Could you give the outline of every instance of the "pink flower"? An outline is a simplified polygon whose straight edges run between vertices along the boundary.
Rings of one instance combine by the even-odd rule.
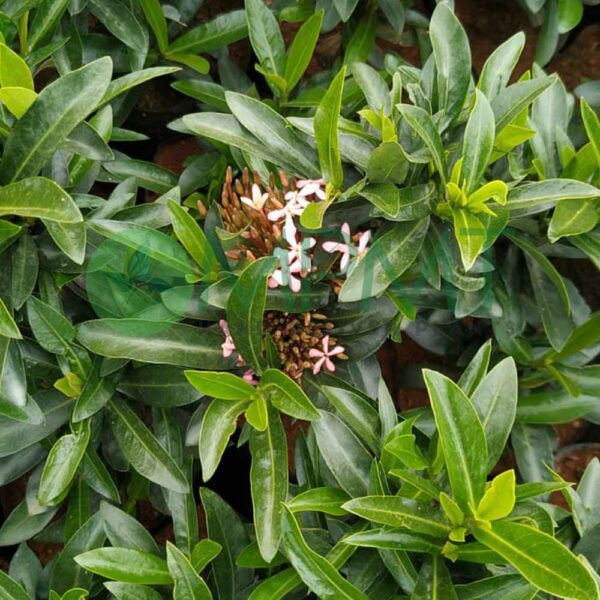
[[[252,199],[242,196],[241,201],[255,210],[261,211],[265,203],[268,198],[268,193],[261,194],[261,190],[257,184],[252,184]]]
[[[297,181],[296,186],[300,191],[299,195],[303,197],[309,196],[314,194],[321,200],[326,200],[326,193],[321,187],[325,185],[325,181],[322,179],[317,180],[301,180]]]
[[[344,347],[340,346],[336,346],[330,350],[329,347],[329,334],[322,339],[322,343],[323,351],[314,348],[309,351],[309,356],[312,358],[320,358],[315,364],[313,368],[313,374],[317,375],[320,371],[324,363],[327,370],[331,372],[335,372],[335,365],[330,359],[330,357],[340,354],[344,352]]]
[[[372,233],[368,230],[361,233],[359,237],[357,246],[353,245],[349,224],[345,222],[341,228],[343,242],[325,242],[321,245],[325,251],[329,253],[338,252],[342,254],[340,262],[340,272],[349,274],[355,268],[359,261],[366,253],[368,244]],[[351,261],[349,257],[353,257]]]
[[[309,203],[306,199],[302,198],[297,192],[292,191],[285,194],[286,204],[283,208],[270,211],[268,215],[269,220],[276,221],[285,217],[285,223],[284,232],[287,238],[294,234],[291,233],[295,228],[293,221],[293,216],[301,216],[304,210]]]
[[[275,270],[269,278],[268,283],[269,288],[277,288],[287,284],[293,292],[297,293],[301,288],[301,280],[293,275],[302,271],[300,261],[295,261],[292,265],[287,265],[283,268]]]
[[[236,347],[231,336],[227,321],[223,319],[219,320],[219,325],[225,335],[225,342],[221,345],[223,352],[223,357],[228,358],[235,350],[236,352]]]
[[[247,369],[242,376],[242,379],[254,386],[258,385],[258,383],[255,378],[255,374],[253,370],[251,369]]]

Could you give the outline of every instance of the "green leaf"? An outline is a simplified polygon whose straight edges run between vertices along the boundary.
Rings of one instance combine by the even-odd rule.
[[[510,38],[497,47],[484,64],[477,85],[478,89],[487,97],[490,102],[505,88],[524,48],[525,40],[525,34],[519,31]]]
[[[203,481],[207,481],[212,477],[218,466],[232,434],[236,431],[238,418],[246,409],[250,402],[245,400],[236,402],[217,400],[212,400],[209,405],[204,415],[201,426],[199,438],[199,452],[202,469],[202,475]]]
[[[26,113],[37,97],[37,93],[22,87],[4,87],[0,89],[0,100],[13,115],[18,119],[19,119]]]
[[[136,549],[107,547],[108,548],[99,548],[80,554],[74,558],[75,562],[90,572],[112,580],[129,583],[153,585],[172,584],[173,580],[170,574],[165,560],[154,555]]]
[[[70,0],[42,0],[36,7],[35,15],[28,32],[28,41],[29,51],[36,49],[49,35],[55,28],[66,9]]]
[[[475,355],[471,360],[461,375],[458,384],[467,396],[471,396],[486,374],[491,356],[492,344],[491,340],[487,340],[479,349]]]
[[[300,139],[290,127],[288,122],[284,118],[262,101],[254,99],[248,96],[228,91],[225,95],[228,106],[238,121],[260,141],[267,146],[279,156],[283,157],[286,162],[295,166],[294,173],[308,177],[317,177],[319,173],[315,152]]]
[[[4,43],[0,43],[0,86],[3,88],[11,87],[24,88],[30,91],[34,91],[35,89],[32,74],[26,62],[16,53]]]
[[[425,218],[418,221],[395,224],[392,229],[378,238],[372,245],[342,286],[339,296],[340,302],[351,302],[378,295],[384,291],[395,280],[413,264],[421,249],[429,224],[429,218]]]
[[[101,502],[100,507],[100,513],[104,521],[104,527],[108,538],[112,546],[139,550],[159,556],[161,552],[156,542],[149,531],[138,521],[133,517],[122,510],[106,502]]]
[[[352,497],[361,496],[367,493],[372,457],[354,434],[338,416],[326,411],[320,411],[321,418],[314,422],[312,426],[315,432],[320,453],[329,469],[342,489]]]
[[[0,335],[13,339],[21,339],[22,337],[18,327],[13,318],[11,311],[9,311],[1,297],[0,298]]]
[[[250,399],[255,394],[255,388],[249,383],[240,377],[230,373],[222,372],[211,372],[191,371],[187,370],[184,374],[189,382],[198,390],[203,394],[217,399],[237,401]]]
[[[99,319],[80,323],[77,327],[77,339],[87,348],[98,355],[114,358],[126,358],[146,363],[163,364],[195,368],[218,369],[227,369],[233,366],[235,359],[227,359],[223,357],[221,348],[222,338],[221,334],[215,331],[182,324],[136,319]]]
[[[27,503],[24,499],[6,517],[0,529],[0,547],[17,545],[32,538],[45,528],[54,517],[58,509],[51,509],[31,516],[28,511]]]
[[[411,127],[423,141],[430,153],[436,169],[443,183],[446,184],[446,163],[443,145],[440,134],[434,123],[430,113],[419,107],[406,104],[398,104],[397,107],[403,117]]]
[[[598,164],[600,165],[600,119],[584,98],[581,98],[580,105],[582,118],[586,132],[591,143],[592,143]]]
[[[277,369],[268,369],[261,374],[260,388],[267,392],[273,405],[281,411],[295,418],[310,421],[315,420],[319,418],[319,413],[301,387],[285,373]]]
[[[90,9],[92,13],[113,35],[127,46],[133,50],[140,53],[146,53],[148,48],[148,36],[147,32],[127,6],[115,0],[90,0]]]
[[[576,199],[574,200],[563,200],[559,202],[555,208],[547,231],[548,239],[553,243],[562,237],[576,235],[588,232],[595,228],[600,218],[598,212],[595,202],[587,199]]]
[[[515,473],[513,468],[500,474],[495,477],[486,491],[477,508],[477,516],[481,519],[491,521],[501,519],[508,516],[513,510],[515,503]]]
[[[133,176],[138,184],[138,185],[156,193],[165,194],[178,184],[178,177],[173,173],[167,169],[156,164],[139,160],[123,159],[108,162],[103,165],[106,170],[118,181],[123,181]]]
[[[20,237],[13,249],[13,253],[11,263],[11,289],[10,294],[12,306],[16,309],[20,308],[30,296],[35,286],[38,275],[39,263],[36,245],[32,236],[27,234]]]
[[[202,572],[208,565],[211,562],[219,555],[222,549],[221,545],[214,541],[207,538],[205,538],[197,542],[192,551],[191,560],[193,565],[197,572]]]
[[[476,89],[476,99],[465,129],[462,153],[462,161],[460,181],[467,196],[479,186],[491,158],[495,136],[495,130],[494,115],[488,100],[484,94]]]
[[[101,364],[100,360],[96,360],[93,367],[77,400],[71,417],[73,422],[77,422],[81,421],[92,416],[102,409],[114,394],[117,385],[111,377],[102,377],[100,373]]]
[[[460,113],[467,95],[471,78],[471,56],[468,39],[465,31],[455,15],[447,4],[441,3],[436,6],[430,21],[430,34],[437,75],[437,88],[439,100],[439,108],[444,111],[449,122],[453,121]]]
[[[283,525],[284,529],[283,540],[286,553],[296,572],[302,580],[317,597],[326,600],[338,600],[342,599],[355,600],[368,600],[368,596],[342,577],[330,562],[310,548],[302,536],[300,528],[291,511],[285,508],[283,515]]]
[[[36,339],[44,349],[52,353],[63,354],[67,353],[70,347],[70,343],[75,339],[75,329],[71,323],[51,306],[33,296],[27,301],[27,313],[30,326]]]
[[[473,528],[473,533],[478,540],[500,555],[523,575],[531,583],[547,593],[561,597],[579,600],[590,600],[598,598],[598,587],[592,576],[584,565],[561,543],[553,537],[525,524],[508,521],[499,521],[491,524],[490,529],[477,525]]]
[[[378,209],[387,216],[393,218],[398,215],[400,208],[400,197],[398,189],[394,183],[377,183],[366,186],[361,192],[361,196],[365,198]],[[392,146],[392,143],[387,144]]]
[[[402,184],[405,180],[408,173],[409,163],[400,145],[396,142],[385,142],[379,146],[372,152],[368,162],[366,173],[369,181],[376,183],[383,183]],[[400,189],[396,188],[396,194],[398,197],[398,204],[402,203],[402,193],[406,194],[406,190],[411,188],[404,188]],[[397,217],[401,206],[399,206],[395,213],[387,213],[393,217]],[[365,196],[377,206],[379,206],[367,196]],[[364,195],[365,190],[361,191]],[[367,192],[369,188],[365,188]]]
[[[434,556],[426,558],[419,572],[419,576],[413,592],[411,596],[411,600],[433,600],[438,598],[445,600],[458,600],[459,597],[454,586],[448,570],[441,556]]]
[[[43,220],[48,232],[56,244],[71,260],[77,264],[83,264],[85,257],[86,235],[86,229],[84,223],[64,223],[60,222]]]
[[[557,202],[567,199],[586,199],[590,200],[599,196],[600,191],[592,185],[585,183],[567,179],[547,179],[543,181],[530,182],[515,187],[509,190],[507,205],[511,214],[511,218],[526,216],[543,212],[555,206]]]
[[[15,125],[5,145],[3,156],[0,162],[0,181],[5,184],[38,174],[47,163],[72,130],[94,110],[99,98],[104,94],[110,82],[112,71],[112,60],[105,56],[79,69],[70,72],[51,83],[42,90],[34,103],[25,114]]]
[[[224,111],[228,111],[228,106],[225,97],[225,89],[220,85],[213,82],[190,79],[183,79],[174,82],[170,85],[176,90],[210,106],[215,107]]]
[[[159,0],[140,0],[140,4],[147,21],[151,28],[157,40],[159,50],[164,53],[168,46],[169,41],[167,23],[163,13],[161,5]]]
[[[288,51],[283,75],[287,85],[285,91],[289,94],[298,83],[309,64],[311,59],[320,34],[323,17],[323,12],[322,10],[315,13],[303,23],[302,27],[298,31]]]
[[[445,538],[451,530],[451,526],[439,508],[434,508],[430,504],[399,496],[367,496],[351,500],[342,506],[345,510],[370,521],[399,528],[404,528],[414,532],[421,533],[435,537]]]
[[[253,50],[261,65],[270,72],[279,75],[283,75],[285,59],[285,46],[276,17],[262,0],[245,0],[245,6],[248,25],[248,31]]]
[[[583,2],[582,0],[558,0],[558,32],[562,34],[570,31],[579,24],[582,18],[584,9]]]
[[[175,546],[171,542],[167,541],[167,563],[169,572],[173,578],[174,584],[173,596],[174,600],[212,600],[212,595],[206,583],[196,572],[189,559]]]
[[[593,314],[589,319],[574,329],[558,352],[554,351],[549,352],[546,356],[554,361],[559,361],[571,355],[586,349],[597,343],[600,338],[600,312]]]
[[[205,277],[212,280],[219,269],[218,261],[212,248],[200,226],[195,219],[178,204],[171,200],[168,203],[168,208],[170,212],[174,233],[200,268]]]
[[[248,36],[248,25],[245,10],[236,10],[216,16],[213,20],[204,23],[188,31],[173,42],[169,48],[169,52],[182,53],[193,53],[210,52],[229,45]]]
[[[5,186],[0,189],[0,215],[14,215],[29,218],[39,218],[66,223],[75,223],[83,221],[82,215],[74,201],[60,186],[50,179],[39,177],[31,177]]]
[[[391,110],[390,101],[390,95],[387,84],[381,75],[374,69],[367,64],[357,62],[352,65],[351,72],[354,79],[361,89],[370,108],[378,113],[382,111],[384,115],[389,115]]]
[[[516,365],[513,359],[509,357],[497,364],[481,381],[471,395],[471,401],[478,415],[485,434],[488,452],[488,468],[493,468],[500,458],[504,449],[514,422],[517,407],[518,385],[518,378]]]
[[[243,590],[253,582],[253,571],[245,569],[236,569],[236,558],[250,541],[238,514],[214,492],[206,488],[200,488],[200,499],[206,515],[206,523],[209,538],[221,545],[222,551],[212,562],[212,571],[218,600],[234,600],[237,590]]]
[[[131,584],[119,582],[104,582],[104,587],[118,600],[163,600],[163,595],[149,587],[137,584]]]
[[[459,387],[449,379],[439,373],[425,369],[423,375],[428,390],[444,456],[449,479],[455,499],[465,512],[476,506],[483,495],[488,468],[487,451],[485,434],[474,407]]]
[[[341,157],[339,149],[338,126],[345,75],[345,68],[343,67],[332,81],[326,93],[319,104],[314,119],[313,128],[322,172],[326,181],[332,185],[334,189],[340,189],[344,177],[342,168]]]
[[[250,450],[252,458],[250,477],[254,522],[257,541],[262,558],[269,563],[275,556],[279,547],[281,536],[281,507],[287,498],[288,488],[288,462],[286,435],[278,413],[275,409],[268,406],[268,427],[263,431],[252,430],[250,434]]]
[[[181,54],[167,53],[165,57],[171,61],[183,64],[201,74],[207,74],[210,69],[210,64],[208,60],[203,57],[192,54]]]
[[[165,67],[153,67],[131,72],[110,82],[110,83],[96,108],[103,106],[117,97],[135,87],[153,79],[165,75],[175,73],[181,70],[179,67]]]
[[[262,350],[263,324],[263,315],[266,301],[267,279],[274,269],[278,261],[277,257],[265,257],[257,260],[246,267],[233,287],[227,302],[227,319],[230,331],[238,352],[253,368],[259,374],[268,366]]]
[[[555,83],[557,79],[556,75],[550,75],[550,76],[520,81],[509,86],[500,92],[492,101],[492,108],[495,116],[496,124],[496,131],[500,132],[516,118],[538,97],[549,87]]]
[[[336,516],[343,516],[347,514],[347,511],[341,508],[342,504],[351,499],[344,491],[337,488],[325,487],[313,488],[299,494],[287,502],[287,506],[292,512],[311,511],[323,512],[323,513]]]
[[[486,231],[484,226],[480,219],[467,209],[455,208],[452,211],[455,236],[459,246],[464,269],[467,273],[472,267],[483,248],[486,238]]]
[[[57,504],[63,500],[83,458],[90,436],[89,426],[81,428],[78,434],[67,434],[58,439],[53,446],[46,461],[39,485],[38,498],[40,504],[48,506]]]
[[[108,404],[110,411],[110,426],[121,450],[136,471],[151,481],[168,489],[182,493],[188,493],[188,483],[184,474],[174,460],[130,407],[123,401],[115,397]]]

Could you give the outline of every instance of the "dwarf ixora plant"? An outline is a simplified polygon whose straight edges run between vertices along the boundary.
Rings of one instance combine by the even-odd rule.
[[[554,472],[555,432],[551,426],[582,417],[600,421],[599,317],[559,263],[566,259],[599,268],[600,124],[592,102],[576,102],[556,75],[546,75],[539,66],[514,74],[525,40],[518,33],[496,49],[475,79],[467,36],[448,3],[438,3],[429,21],[404,2],[244,2],[241,8],[192,24],[201,1],[4,0],[0,13],[0,484],[25,485],[16,505],[4,508],[0,542],[10,567],[0,573],[1,594],[11,598],[223,599],[330,598],[598,598],[598,463],[592,459],[576,487]],[[142,85],[160,77],[183,95],[160,118],[177,132],[195,136],[202,154],[187,160],[181,176],[149,160],[143,148],[156,124],[135,105],[155,93]],[[407,336],[444,359],[439,369],[403,368],[398,377],[427,391],[429,406],[398,413],[374,354],[388,339],[400,343]],[[342,48],[329,69],[306,74],[321,35],[339,24]],[[418,42],[421,67],[410,65],[381,41]],[[248,506],[233,502],[221,480],[235,480],[236,494],[248,488]],[[226,47],[247,38],[253,54],[247,64]],[[42,565],[30,541],[52,545],[56,554]],[[562,493],[568,511],[550,502],[550,493]],[[185,115],[190,97],[198,101],[198,111]],[[249,473],[238,467],[249,453]]]

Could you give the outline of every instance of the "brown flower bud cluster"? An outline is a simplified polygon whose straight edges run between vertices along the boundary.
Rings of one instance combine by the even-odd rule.
[[[268,219],[269,212],[283,208],[286,202],[284,197],[286,193],[294,188],[294,182],[289,180],[284,173],[280,172],[279,177],[282,187],[276,187],[274,174],[270,174],[268,185],[265,190],[258,174],[254,172],[251,178],[248,169],[244,169],[241,178],[233,178],[233,170],[228,166],[225,182],[222,189],[219,209],[225,230],[231,233],[239,233],[239,247],[227,250],[225,255],[234,260],[246,259],[252,261],[260,257],[272,255],[274,248],[284,246],[284,241],[282,237],[282,222],[274,222]],[[242,197],[252,198],[253,194],[252,187],[254,183],[259,187],[262,193],[267,193],[268,197],[260,211],[240,201]]]
[[[328,321],[326,316],[315,312],[295,313],[268,311],[264,316],[264,332],[270,336],[279,354],[282,370],[292,378],[298,380],[302,375],[305,369],[313,370],[318,359],[310,356],[311,350],[322,350],[324,338],[328,336],[328,347],[332,350],[337,344],[337,340],[329,335],[335,325]],[[348,360],[348,356],[342,353],[336,355],[336,359]]]

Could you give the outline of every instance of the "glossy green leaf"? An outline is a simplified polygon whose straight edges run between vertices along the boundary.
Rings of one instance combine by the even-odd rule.
[[[281,507],[287,498],[288,488],[288,475],[286,434],[277,411],[269,406],[268,413],[268,427],[263,431],[253,430],[250,435],[250,450],[252,457],[250,476],[254,521],[257,540],[261,555],[268,563],[272,560],[278,551],[281,535]]]
[[[345,76],[345,68],[342,68],[333,80],[318,106],[314,119],[314,133],[322,172],[326,181],[336,189],[340,188],[344,179],[339,148],[338,129],[338,122],[341,108],[342,94]]]
[[[104,522],[104,528],[111,545],[117,547],[139,550],[159,556],[160,552],[159,547],[149,531],[138,521],[133,517],[122,510],[106,502],[101,502],[100,507],[100,513]]]
[[[443,183],[446,183],[446,161],[442,142],[440,134],[434,123],[430,114],[420,107],[407,104],[398,104],[397,107],[403,117],[414,131],[423,141],[427,149],[430,153],[436,169]]]
[[[80,554],[74,558],[75,562],[92,573],[105,577],[109,579],[126,583],[145,584],[151,585],[172,584],[173,580],[170,574],[165,560],[154,555],[136,549],[108,547],[93,550]]]
[[[492,523],[490,527],[474,526],[473,533],[477,539],[499,554],[513,566],[529,581],[543,591],[556,596],[581,600],[598,599],[598,587],[592,576],[580,560],[575,557],[568,549],[553,537],[528,525],[504,520]]]
[[[439,101],[439,108],[445,112],[448,121],[454,120],[461,111],[467,95],[471,78],[471,56],[469,44],[466,33],[459,21],[447,4],[440,3],[436,7],[430,20],[430,33],[437,74],[437,86]]]
[[[175,546],[167,541],[167,565],[174,582],[173,596],[174,600],[212,600],[212,595],[205,581],[199,576],[188,558]]]
[[[161,76],[178,72],[181,68],[170,66],[171,67],[164,66],[162,67],[152,67],[132,72],[111,81],[99,103],[97,108],[110,102],[120,95],[141,84]]]
[[[0,297],[0,335],[13,339],[21,339],[22,336],[17,325],[14,320],[14,318],[2,299]]]
[[[297,85],[309,64],[313,54],[321,29],[323,18],[323,11],[318,11],[305,21],[295,36],[293,41],[288,51],[283,75],[286,82],[286,91],[288,93]]]
[[[163,13],[162,7],[159,0],[140,0],[140,4],[148,23],[152,29],[157,41],[159,50],[164,53],[169,44],[167,23]]]
[[[136,52],[145,53],[148,47],[148,33],[142,26],[136,17],[129,9],[126,5],[123,5],[116,0],[90,0],[90,9],[92,13],[114,36]]]
[[[212,20],[204,23],[188,31],[174,41],[169,48],[169,52],[184,53],[191,53],[210,52],[226,46],[242,39],[248,35],[248,24],[244,10],[235,10],[230,12],[219,15]]]
[[[459,387],[449,379],[439,373],[426,369],[423,374],[428,391],[444,455],[447,470],[454,497],[464,511],[468,511],[470,506],[476,506],[483,495],[487,473],[487,448],[485,434],[474,407]]]
[[[490,521],[501,519],[508,516],[513,510],[515,503],[515,471],[512,469],[498,475],[493,479],[481,500],[477,508],[477,514],[479,518]]]
[[[41,177],[31,177],[5,186],[0,189],[0,215],[15,215],[23,217],[30,217],[66,223],[77,223],[83,220],[81,213],[72,198],[57,184],[52,180]]]
[[[297,495],[287,502],[287,506],[292,512],[311,511],[317,511],[336,516],[344,516],[348,512],[340,507],[351,498],[343,491],[337,488],[325,487],[319,487],[306,490]]]
[[[454,231],[460,250],[462,262],[465,271],[469,271],[472,267],[482,250],[485,243],[486,235],[485,228],[481,220],[466,208],[456,208],[452,210]]]
[[[249,383],[242,378],[230,373],[191,371],[184,371],[185,376],[192,385],[203,394],[217,399],[238,401],[250,399],[254,394],[255,388]]]
[[[36,100],[27,112],[15,125],[5,145],[3,156],[0,162],[0,181],[5,184],[38,174],[72,130],[92,112],[101,96],[105,93],[112,75],[112,63],[109,57],[104,57],[59,78],[43,89]]]
[[[217,400],[212,400],[203,417],[199,438],[199,452],[202,469],[202,476],[204,481],[208,481],[213,475],[217,468],[231,436],[237,430],[237,420],[249,405],[249,401],[245,400],[236,402]]]
[[[194,218],[179,205],[173,201],[169,201],[168,206],[171,216],[174,232],[188,252],[198,265],[204,275],[212,279],[216,271],[218,271],[218,262],[214,252],[203,231]]]
[[[185,476],[174,460],[130,407],[123,401],[115,397],[108,404],[110,411],[110,426],[121,450],[133,467],[142,475],[151,481],[174,491],[187,494],[188,484]]]
[[[368,596],[342,577],[333,565],[326,559],[310,548],[304,539],[299,526],[293,514],[286,508],[283,515],[283,525],[284,529],[283,540],[285,550],[296,572],[313,593],[324,600],[338,600],[342,599],[355,600],[367,600]]]
[[[28,42],[29,50],[33,50],[41,44],[49,35],[52,32],[67,8],[69,0],[42,0],[38,5],[28,33]]]
[[[277,369],[268,369],[262,373],[260,383],[261,388],[268,392],[272,404],[281,411],[295,418],[309,421],[314,420],[319,418],[319,413],[301,387],[285,373]]]
[[[0,100],[13,115],[19,120],[29,109],[37,97],[37,94],[31,90],[21,87],[4,87],[0,89]]]
[[[361,496],[367,494],[369,476],[372,460],[371,456],[359,440],[340,418],[330,412],[320,411],[321,416],[319,420],[315,421],[312,426],[316,434],[319,450],[325,462],[342,489],[352,497]]]
[[[77,327],[78,340],[88,349],[99,355],[115,358],[127,358],[147,363],[163,364],[195,368],[218,369],[226,369],[233,366],[234,361],[223,357],[221,348],[222,336],[215,331],[181,324],[133,319],[99,319],[81,323]]]
[[[274,257],[266,257],[257,260],[246,267],[233,287],[227,302],[227,319],[231,335],[238,351],[259,375],[267,366],[262,349],[263,323],[263,314],[266,300],[267,284],[267,278],[275,268],[278,259]]]
[[[450,573],[441,556],[433,556],[426,559],[421,567],[414,591],[411,596],[411,600],[427,600],[431,599],[458,600],[459,598],[450,576]]]
[[[382,292],[397,278],[412,265],[420,251],[429,225],[429,219],[425,218],[418,221],[395,224],[393,228],[375,241],[342,286],[339,298],[340,302],[351,302],[378,295]]]
[[[0,591],[5,598],[12,600],[30,600],[30,596],[23,587],[16,582],[4,572],[0,571]]]
[[[14,87],[24,88],[31,91],[35,89],[32,75],[26,62],[16,53],[4,43],[0,43],[0,84],[1,88]]]
[[[415,532],[435,537],[446,537],[452,528],[439,508],[434,508],[430,504],[398,496],[366,496],[351,500],[341,506],[347,511],[374,522],[395,527],[408,529]]]
[[[29,323],[36,339],[44,349],[52,353],[65,354],[70,347],[70,343],[75,339],[75,329],[71,323],[62,315],[49,305],[33,296],[27,301],[27,310]]]
[[[565,33],[570,31],[579,24],[583,15],[584,8],[582,0],[558,0],[558,33]]]
[[[516,365],[512,358],[506,358],[496,365],[480,382],[471,395],[471,401],[477,412],[486,438],[488,453],[488,465],[491,469],[499,460],[504,449],[514,422],[517,407],[518,381]]]
[[[589,139],[593,146],[598,164],[600,164],[600,119],[584,98],[581,98],[581,114],[585,129]]]
[[[477,85],[478,89],[487,97],[490,102],[505,88],[524,48],[525,42],[525,34],[522,32],[518,32],[497,47],[484,64]]]
[[[41,505],[53,505],[58,503],[64,498],[82,460],[89,440],[90,432],[89,427],[82,427],[77,434],[67,434],[58,439],[53,446],[46,461],[39,485],[38,499]]]
[[[58,509],[52,509],[33,515],[29,514],[26,500],[22,501],[7,515],[0,529],[0,546],[12,546],[28,540],[36,535],[45,528],[55,515]]]
[[[462,153],[462,162],[460,180],[467,195],[474,191],[479,186],[491,158],[495,136],[495,129],[494,116],[489,101],[482,92],[476,91],[476,99],[465,129]]]
[[[245,0],[245,4],[249,35],[253,50],[261,65],[270,72],[279,75],[283,75],[285,59],[285,45],[275,16],[262,0]]]
[[[149,587],[137,584],[131,584],[119,582],[104,582],[104,587],[118,600],[162,600],[163,596],[157,591]]]

